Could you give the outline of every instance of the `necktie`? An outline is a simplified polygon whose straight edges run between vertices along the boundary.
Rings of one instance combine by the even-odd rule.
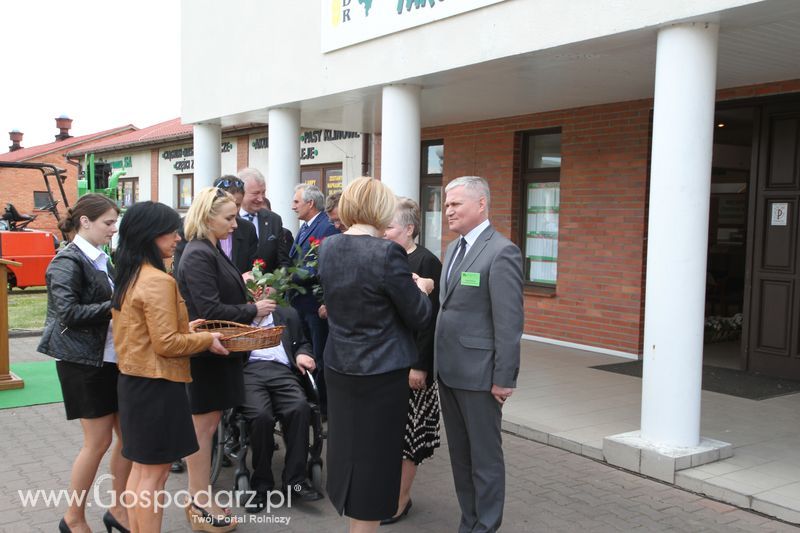
[[[448,280],[453,271],[457,269],[464,257],[466,252],[467,243],[464,237],[462,237],[459,242],[459,248],[458,252],[451,263],[450,269],[448,273]]]
[[[244,216],[248,221],[253,222],[255,215],[250,213],[246,213]]]
[[[305,232],[306,233],[308,229],[308,225],[305,221],[301,226],[298,233],[298,239],[297,237],[298,242],[302,240],[305,236]]]

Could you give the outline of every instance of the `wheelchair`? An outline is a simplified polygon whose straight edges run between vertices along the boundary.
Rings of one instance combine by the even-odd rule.
[[[240,495],[250,491],[250,470],[247,464],[247,459],[250,443],[247,429],[248,423],[237,407],[224,412],[212,440],[212,450],[210,480],[212,485],[216,482],[224,466],[235,465],[233,490]],[[324,438],[318,388],[315,380],[309,371],[300,378],[311,409],[310,433],[307,464],[307,476],[315,490],[323,494],[322,479],[322,450]],[[279,427],[280,422],[276,422],[276,434],[281,435]]]

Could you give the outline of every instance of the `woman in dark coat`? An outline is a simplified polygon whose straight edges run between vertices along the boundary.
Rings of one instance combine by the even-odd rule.
[[[275,302],[269,299],[247,304],[247,291],[240,273],[218,246],[219,240],[233,232],[236,227],[237,208],[232,195],[220,189],[209,187],[199,191],[185,217],[184,226],[187,242],[177,275],[180,291],[187,305],[190,319],[225,320],[248,324],[255,318],[265,316],[275,308]],[[200,449],[187,458],[189,474],[189,490],[193,498],[206,492],[210,483],[211,440],[223,410],[240,405],[244,400],[243,362],[247,352],[234,352],[223,358],[204,352],[191,358],[191,382],[187,387],[196,435]],[[206,509],[210,514],[219,517],[220,531],[231,525],[227,513],[206,498],[195,501],[196,506]]]
[[[438,258],[426,248],[416,244],[415,240],[419,234],[420,222],[420,209],[416,202],[408,198],[398,198],[396,213],[384,236],[402,246],[407,253],[411,271],[421,277],[433,279],[437,285],[429,296],[433,310],[431,318],[424,328],[414,332],[419,358],[411,367],[408,378],[410,390],[408,410],[403,450],[402,480],[397,513],[381,522],[382,525],[394,523],[407,515],[412,505],[410,493],[418,465],[433,455],[434,449],[440,447],[440,409],[437,386],[433,376],[434,342],[435,325],[439,307],[439,292],[438,281],[441,275],[442,265]]]
[[[358,178],[348,185],[342,195],[339,206],[341,221],[350,228],[343,234],[326,237],[320,248],[319,273],[327,304],[330,332],[325,351],[328,397],[327,492],[337,511],[350,517],[350,532],[376,531],[381,519],[392,516],[396,510],[400,488],[403,433],[407,414],[409,368],[418,358],[412,330],[423,328],[431,317],[431,304],[426,295],[434,287],[431,279],[413,279],[404,250],[394,242],[382,238],[385,228],[393,218],[396,200],[390,188],[373,178]]]
[[[73,241],[57,254],[48,267],[46,274],[48,293],[47,318],[38,350],[57,359],[56,367],[68,420],[80,419],[84,438],[83,445],[73,464],[69,488],[70,493],[89,491],[96,475],[99,464],[112,442],[112,433],[118,433],[110,462],[113,490],[118,494],[123,493],[132,464],[121,455],[122,444],[119,432],[117,390],[118,373],[111,329],[111,302],[113,287],[113,269],[102,247],[109,244],[117,229],[119,209],[113,201],[99,194],[87,194],[79,199],[59,226],[66,234],[74,234]],[[59,526],[61,532],[92,530],[86,522],[85,499],[70,504]],[[125,506],[117,505],[105,513],[103,520],[106,525],[124,531],[128,521]]]

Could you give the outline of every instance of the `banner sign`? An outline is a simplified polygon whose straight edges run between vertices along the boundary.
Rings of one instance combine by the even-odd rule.
[[[321,45],[323,53],[332,51],[375,38],[432,22],[501,2],[506,0],[321,0],[322,13],[321,20]]]

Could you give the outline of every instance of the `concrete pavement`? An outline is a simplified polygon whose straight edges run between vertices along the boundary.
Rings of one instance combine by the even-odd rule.
[[[728,532],[735,531],[761,532],[798,531],[794,526],[617,469],[601,462],[554,447],[506,434],[504,440],[507,468],[507,499],[503,532],[525,532],[708,531]],[[61,489],[67,486],[72,461],[81,443],[81,431],[78,422],[66,422],[61,403],[0,411],[0,532],[55,531],[64,507],[42,505],[22,507],[17,490]],[[414,504],[408,518],[391,527],[381,527],[382,532],[418,531],[436,533],[456,530],[459,515],[446,448],[444,444],[430,461],[420,467],[413,493]],[[244,520],[237,531],[316,532],[347,532],[347,519],[337,516],[327,499],[309,504],[296,502],[291,508],[276,509],[270,514],[247,515],[237,509],[235,514]],[[38,339],[13,339],[12,361],[35,360],[41,357],[32,352]],[[174,506],[165,510],[164,531],[189,531],[182,508]],[[102,509],[94,504],[87,513],[94,531],[102,531]],[[186,487],[186,473],[170,476],[167,487],[172,494]],[[232,468],[226,468],[216,487],[225,490],[232,485]],[[98,488],[102,501],[107,501],[107,482]],[[276,467],[282,460],[282,451],[275,456]],[[278,517],[289,520],[288,524],[274,523]],[[107,472],[107,458],[99,473]]]

